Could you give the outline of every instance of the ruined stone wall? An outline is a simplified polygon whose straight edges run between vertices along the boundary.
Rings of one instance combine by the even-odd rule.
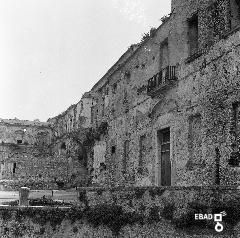
[[[106,142],[107,146],[106,153],[106,164],[116,183],[122,184],[132,181],[138,184],[152,184],[161,185],[161,166],[158,131],[170,127],[171,185],[206,185],[214,183],[215,173],[215,148],[219,146],[221,157],[221,182],[225,184],[233,183],[236,174],[227,163],[230,151],[230,136],[229,131],[232,112],[232,104],[239,96],[237,90],[238,85],[239,31],[232,32],[227,24],[228,14],[228,1],[218,1],[221,7],[221,22],[224,26],[217,36],[215,26],[206,25],[206,12],[211,10],[207,1],[181,1],[177,9],[164,24],[159,27],[156,33],[140,46],[138,50],[129,58],[127,62],[123,65],[109,77],[109,83],[93,91],[98,92],[98,99],[95,108],[95,123],[99,125],[103,121],[107,121],[109,126],[107,135],[100,137],[100,142]],[[157,95],[151,97],[147,93],[147,81],[161,69],[161,44],[168,40],[169,65],[177,67],[177,82],[172,86],[159,91]],[[199,31],[198,40],[199,53],[195,55],[189,55],[188,27],[188,20],[198,11],[198,27]],[[124,157],[124,143],[127,139],[129,143],[129,154],[127,160],[127,173],[122,173]],[[107,87],[109,104],[104,104]],[[146,137],[143,148],[141,148],[140,141],[142,137]],[[211,42],[207,41],[209,32],[213,32]],[[145,168],[139,170],[139,166]]]
[[[93,104],[93,99],[91,95],[87,93],[82,97],[82,98],[80,102],[75,106],[77,107],[76,110],[76,129],[78,129],[82,127],[84,128],[88,128],[91,127],[91,108]]]
[[[36,121],[31,122],[29,121],[24,121],[16,119],[8,120],[0,119],[0,142],[3,143],[25,144],[38,145],[48,145],[51,143],[52,133],[51,129],[49,128],[48,123],[44,123]]]
[[[49,147],[41,147],[21,145],[11,145],[5,144],[0,146],[0,152],[1,150],[0,159],[0,181],[14,181],[14,189],[21,185],[22,186],[27,185],[32,187],[32,189],[41,188],[39,189],[50,188],[57,188],[57,182],[64,182],[64,186],[79,186],[78,181],[82,175],[81,176],[77,176],[82,167],[81,163],[70,156],[65,155],[67,154],[56,155],[52,155],[49,151]]]
[[[157,29],[152,31],[145,41],[129,49],[94,86],[90,92],[85,94],[77,104],[71,106],[61,114],[48,120],[53,132],[50,148],[54,159],[59,157],[64,158],[65,165],[59,167],[69,176],[85,175],[82,169],[86,167],[86,157],[88,169],[94,168],[94,176],[99,173],[100,163],[105,163],[107,168],[107,175],[111,181],[111,185],[165,185],[200,185],[206,185],[213,184],[215,180],[215,150],[217,146],[220,150],[220,179],[222,184],[229,184],[236,183],[239,179],[239,173],[228,165],[228,160],[233,142],[239,145],[240,138],[239,99],[239,63],[240,47],[238,17],[236,13],[236,0],[229,0],[205,1],[181,0],[172,2],[172,12],[167,20]],[[10,164],[2,167],[8,170],[13,170]],[[176,75],[170,76],[171,69],[176,69]],[[2,128],[2,138],[11,141],[4,133]],[[166,173],[171,174],[168,180],[164,181]],[[70,173],[65,167],[71,166]],[[165,68],[168,64],[172,68]],[[161,84],[159,79],[161,74]]]
[[[9,120],[1,119],[0,126],[1,139],[0,150],[0,181],[14,181],[14,185],[16,188],[21,185],[27,184],[32,186],[32,188],[57,188],[57,182],[63,182],[67,185],[78,185],[78,179],[76,175],[82,167],[81,163],[75,158],[73,158],[72,154],[67,154],[65,149],[62,153],[54,153],[52,130],[49,123],[44,123],[37,121],[32,122],[28,121],[22,121],[17,119]]]

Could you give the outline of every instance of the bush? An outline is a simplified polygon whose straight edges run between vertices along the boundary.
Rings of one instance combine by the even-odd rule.
[[[102,225],[109,227],[112,230],[113,234],[117,235],[123,226],[127,225],[128,224],[132,224],[138,222],[143,222],[143,218],[142,216],[135,213],[124,213],[122,207],[118,205],[97,205],[94,207],[90,208],[86,211],[84,216],[87,221],[95,227]]]
[[[163,218],[167,220],[172,220],[173,218],[173,214],[175,209],[175,205],[171,203],[167,203],[164,207],[160,213]]]

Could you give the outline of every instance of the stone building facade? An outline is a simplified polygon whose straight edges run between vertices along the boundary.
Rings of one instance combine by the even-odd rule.
[[[240,0],[172,0],[171,12],[157,29],[151,29],[148,36],[140,44],[132,45],[125,53],[78,103],[69,107],[65,112],[47,121],[51,130],[51,151],[55,158],[63,155],[71,169],[72,175],[86,177],[91,172],[97,180],[101,172],[102,164],[106,172],[105,184],[110,185],[140,185],[173,186],[196,185],[212,185],[216,179],[216,157],[220,155],[220,184],[232,184],[238,181],[238,171],[230,166],[228,161],[234,144],[239,146],[240,138],[239,120],[240,96],[239,90],[240,86]],[[220,150],[216,156],[216,148]]]
[[[231,0],[203,1],[177,0],[172,2],[172,12],[158,29],[150,31],[149,37],[123,62],[109,74],[105,75],[92,89],[95,95],[96,104],[94,110],[93,127],[97,127],[103,122],[108,122],[108,133],[99,137],[94,146],[94,155],[95,167],[99,162],[104,161],[114,184],[124,185],[128,184],[165,186],[174,185],[209,185],[215,183],[216,157],[215,149],[220,148],[220,176],[222,184],[231,184],[237,181],[237,172],[229,166],[228,161],[233,143],[239,143],[238,115],[239,101],[239,46],[240,6],[239,1]]]
[[[26,179],[32,176],[47,176],[43,171],[46,166],[44,166],[43,158],[49,154],[49,149],[51,142],[52,135],[52,131],[48,123],[41,122],[38,120],[32,121],[22,120],[16,119],[0,119],[0,152],[1,150],[0,159],[0,170],[0,179],[9,179],[24,178]],[[40,162],[39,160],[40,156],[41,158]]]

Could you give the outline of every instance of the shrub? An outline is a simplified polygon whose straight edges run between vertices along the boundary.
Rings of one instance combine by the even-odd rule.
[[[87,221],[95,227],[102,225],[109,227],[112,231],[114,235],[118,234],[122,227],[128,224],[132,224],[138,222],[142,222],[144,218],[140,215],[135,213],[124,213],[122,207],[118,205],[97,205],[94,207],[90,208],[85,212],[85,216],[84,216]]]
[[[151,206],[149,215],[148,220],[149,222],[158,221],[160,220],[159,210],[158,207],[152,207]]]
[[[171,203],[167,203],[164,207],[160,213],[163,218],[167,220],[172,220],[173,218],[173,214],[175,209],[175,205]]]

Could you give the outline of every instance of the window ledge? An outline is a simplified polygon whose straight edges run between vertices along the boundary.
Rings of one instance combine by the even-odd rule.
[[[222,37],[224,39],[225,39],[229,36],[235,33],[240,30],[240,25],[239,25],[237,26],[236,26],[232,29],[225,31]]]
[[[185,61],[187,63],[193,62],[194,60],[200,57],[203,53],[199,50],[197,52],[189,56]]]

